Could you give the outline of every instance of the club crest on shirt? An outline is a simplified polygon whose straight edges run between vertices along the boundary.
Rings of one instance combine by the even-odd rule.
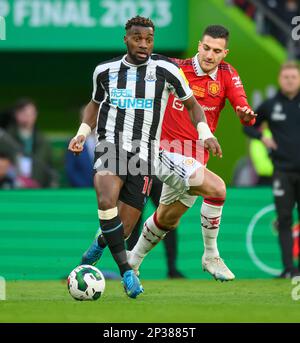
[[[154,73],[154,72],[151,71],[147,74],[146,75],[144,79],[145,81],[152,82],[156,81],[157,79]]]
[[[184,165],[185,165],[189,167],[190,166],[194,165],[195,161],[193,158],[187,158],[183,161]]]
[[[220,82],[218,81],[209,81],[208,84],[208,93],[213,96],[215,96],[219,95],[220,91]]]

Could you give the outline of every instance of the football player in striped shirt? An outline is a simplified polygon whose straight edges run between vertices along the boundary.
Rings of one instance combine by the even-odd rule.
[[[94,181],[98,204],[98,215],[102,233],[83,256],[82,263],[87,264],[94,264],[100,257],[104,248],[107,244],[119,268],[125,290],[129,297],[135,298],[144,291],[139,280],[127,260],[124,237],[130,233],[136,224],[151,188],[151,173],[153,162],[158,161],[158,151],[163,119],[169,96],[172,92],[179,98],[187,109],[194,126],[199,130],[199,137],[204,140],[207,147],[212,153],[221,157],[222,153],[218,140],[210,133],[203,110],[196,100],[182,72],[175,63],[163,56],[152,53],[154,41],[154,26],[151,20],[138,16],[129,20],[126,25],[126,34],[123,40],[127,47],[127,54],[102,63],[96,67],[93,77],[93,90],[92,99],[85,109],[82,123],[75,137],[70,141],[69,150],[77,154],[81,152],[86,138],[90,133],[92,129],[96,128],[97,143],[95,148]]]

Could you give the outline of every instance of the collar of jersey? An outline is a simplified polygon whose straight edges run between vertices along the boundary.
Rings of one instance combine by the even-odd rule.
[[[138,67],[142,66],[147,65],[149,64],[151,60],[151,56],[149,57],[147,61],[143,63],[138,65],[132,64],[125,60],[127,59],[125,59],[127,55],[128,54],[124,55],[122,59],[122,63],[126,65],[126,66],[133,67]]]
[[[205,73],[200,66],[198,59],[198,53],[193,57],[192,61],[193,67],[195,72],[197,76],[208,76],[215,81],[216,81],[217,78],[218,66],[217,67],[213,73],[209,74]]]

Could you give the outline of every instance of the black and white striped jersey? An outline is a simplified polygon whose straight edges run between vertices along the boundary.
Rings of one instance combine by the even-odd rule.
[[[151,145],[155,141],[159,143],[163,118],[168,99],[170,93],[174,93],[180,100],[186,100],[193,94],[183,73],[177,66],[166,57],[156,54],[152,54],[150,58],[144,64],[138,65],[129,64],[125,59],[126,55],[104,62],[97,66],[94,72],[93,79],[93,91],[92,100],[100,104],[97,122],[97,135],[98,141],[105,140],[121,147],[126,151],[134,153],[139,152],[139,157],[148,162],[150,158]]]

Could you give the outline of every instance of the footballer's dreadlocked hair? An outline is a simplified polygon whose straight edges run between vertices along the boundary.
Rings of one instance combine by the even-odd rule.
[[[222,38],[226,40],[226,44],[228,42],[229,38],[229,32],[224,26],[218,25],[211,25],[207,27],[206,28],[203,33],[202,37],[206,35],[216,39],[217,38]]]
[[[137,15],[137,16],[132,18],[128,20],[125,26],[125,30],[127,31],[133,26],[151,27],[153,30],[154,32],[155,28],[155,27],[153,23],[150,18],[140,17],[142,16]]]

